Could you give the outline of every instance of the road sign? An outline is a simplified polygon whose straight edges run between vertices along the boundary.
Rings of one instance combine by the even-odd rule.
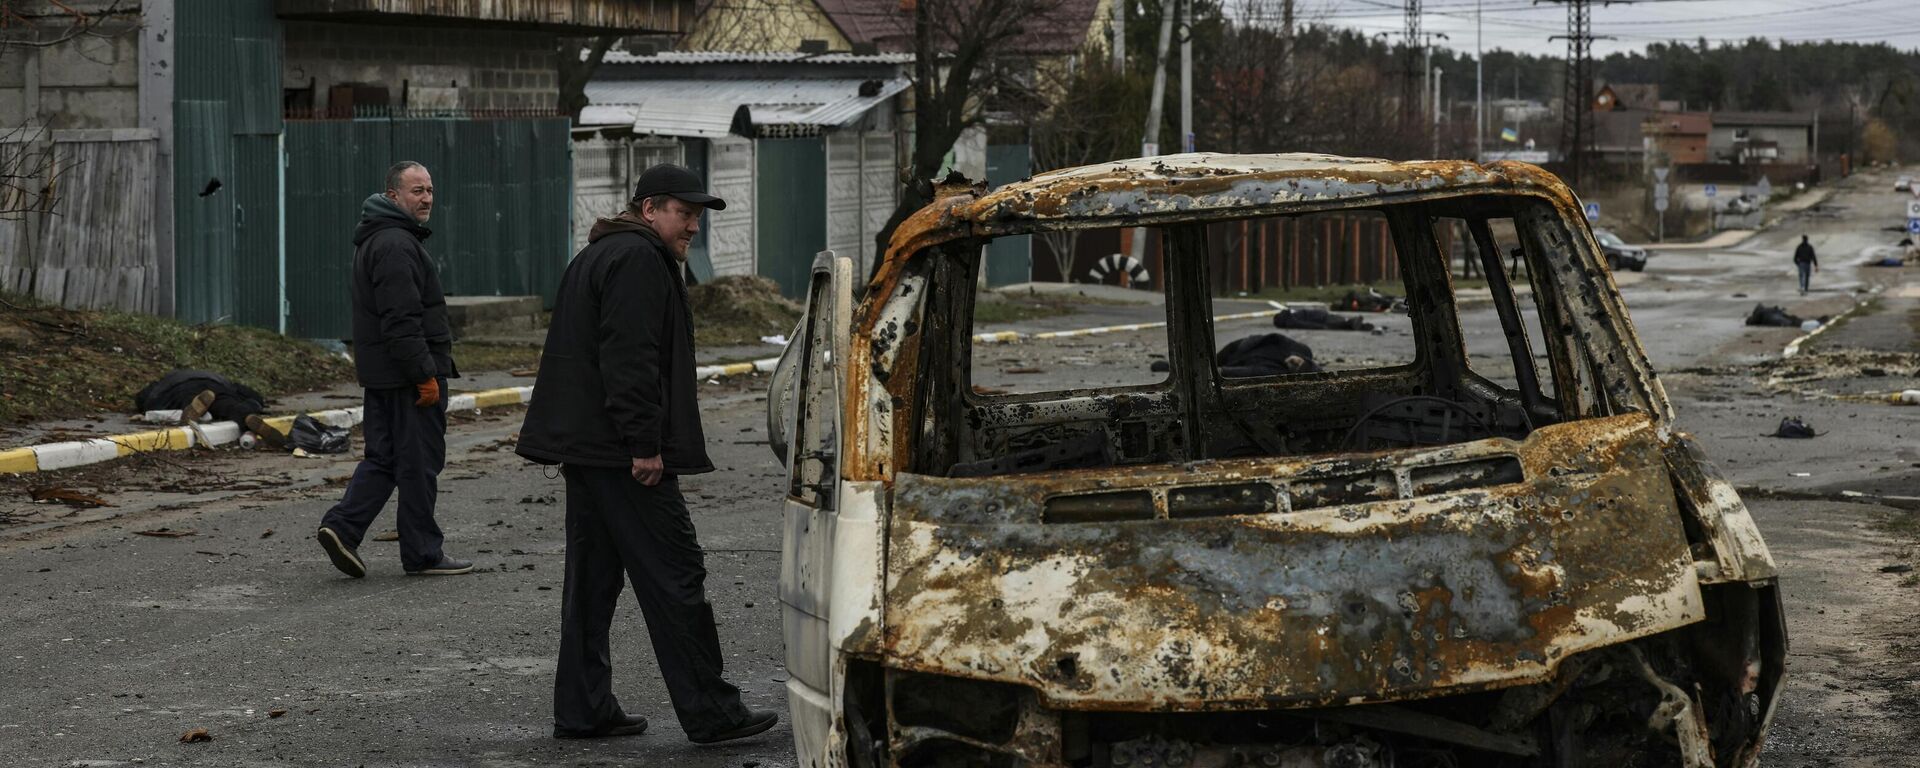
[[[1653,206],[1657,212],[1665,212],[1668,208],[1669,203],[1668,198],[1663,196],[1655,198]]]
[[[1159,147],[1158,143],[1152,142],[1143,142],[1142,147],[1142,157],[1154,157],[1159,155]]]
[[[1769,179],[1763,176],[1757,185],[1757,196],[1764,198],[1770,197],[1772,190],[1772,186]]]
[[[1663,181],[1655,184],[1653,191],[1654,199],[1665,199],[1669,197],[1670,188],[1668,184]]]
[[[1665,186],[1670,170],[1669,168],[1654,168],[1653,173],[1657,182],[1663,187]]]
[[[1185,134],[1184,145],[1184,151],[1188,153],[1194,152],[1196,148],[1195,134],[1190,132]]]
[[[1906,202],[1906,215],[1908,219],[1920,219],[1920,199],[1914,199]]]
[[[1598,222],[1600,215],[1600,204],[1596,202],[1590,202],[1585,204],[1585,214],[1588,220],[1594,222]]]
[[[1704,185],[1704,193],[1707,198],[1712,198],[1717,196],[1717,185],[1710,183]]]
[[[1920,218],[1913,218],[1908,220],[1907,229],[1908,233],[1913,234],[1920,234]]]

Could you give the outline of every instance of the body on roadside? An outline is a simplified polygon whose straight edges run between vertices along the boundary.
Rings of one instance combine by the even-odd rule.
[[[257,437],[275,447],[283,447],[287,437],[266,423],[260,415],[265,409],[265,398],[256,391],[214,372],[189,369],[175,369],[141,390],[135,397],[135,406],[138,411],[180,410],[182,423],[193,424],[209,413],[215,421],[237,422]]]
[[[676,166],[656,166],[643,174],[627,211],[595,224],[588,245],[573,259],[561,281],[532,399],[516,452],[541,464],[560,464],[566,479],[566,564],[561,639],[555,681],[554,736],[564,738],[634,735],[646,730],[646,718],[625,713],[613,692],[608,636],[624,578],[630,578],[680,724],[691,741],[706,743],[753,735],[774,725],[774,714],[747,710],[736,687],[726,681],[713,611],[706,598],[704,556],[676,478],[711,471],[698,409],[691,316],[683,278],[686,249],[705,207],[723,209],[725,202],[705,194],[696,175]]]
[[[337,568],[352,577],[364,577],[366,569],[356,550],[370,525],[397,489],[400,497],[397,514],[403,568],[409,575],[450,575],[470,572],[472,564],[447,558],[443,550],[443,535],[434,517],[438,475],[445,463],[446,381],[459,375],[451,355],[451,334],[438,274],[422,243],[432,233],[424,225],[432,213],[433,189],[429,172],[418,163],[402,162],[389,169],[386,193],[369,196],[363,204],[361,221],[355,232],[351,295],[356,374],[365,391],[364,424],[365,459],[358,465],[342,497],[324,516],[317,537]]]
[[[1808,236],[1803,235],[1800,243],[1796,248],[1793,259],[1798,275],[1799,294],[1804,295],[1809,291],[1811,274],[1818,271],[1818,263],[1815,250],[1810,244]]]

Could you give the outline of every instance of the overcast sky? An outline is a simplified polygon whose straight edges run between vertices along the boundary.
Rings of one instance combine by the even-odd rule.
[[[1920,48],[1920,0],[1642,0],[1605,4],[1591,0],[1592,33],[1617,39],[1595,41],[1596,54],[1643,49],[1650,41],[1707,39],[1712,43],[1756,37],[1794,41],[1827,40],[1858,42],[1886,42],[1902,49]],[[1549,35],[1565,35],[1567,11],[1563,4],[1530,0],[1481,0],[1483,47],[1559,56],[1565,53],[1566,41],[1548,39]],[[1376,32],[1404,29],[1404,0],[1296,0],[1296,14],[1300,19]],[[1475,46],[1476,0],[1423,0],[1423,31],[1449,35],[1437,44],[1471,53]],[[1223,0],[1231,10],[1257,17],[1278,19],[1283,0]]]

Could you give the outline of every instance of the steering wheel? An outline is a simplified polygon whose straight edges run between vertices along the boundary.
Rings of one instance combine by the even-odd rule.
[[[1493,431],[1480,416],[1467,407],[1465,403],[1428,395],[1415,395],[1395,398],[1374,407],[1358,418],[1350,428],[1341,441],[1341,450],[1352,449],[1354,439],[1362,427],[1395,406],[1414,401],[1425,401],[1440,404],[1455,412],[1464,415],[1486,435],[1493,435]]]

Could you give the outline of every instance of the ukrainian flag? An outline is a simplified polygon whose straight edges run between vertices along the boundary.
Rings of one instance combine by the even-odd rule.
[[[1508,127],[1501,130],[1501,138],[1503,141],[1517,143],[1519,140],[1519,132],[1514,128]]]

